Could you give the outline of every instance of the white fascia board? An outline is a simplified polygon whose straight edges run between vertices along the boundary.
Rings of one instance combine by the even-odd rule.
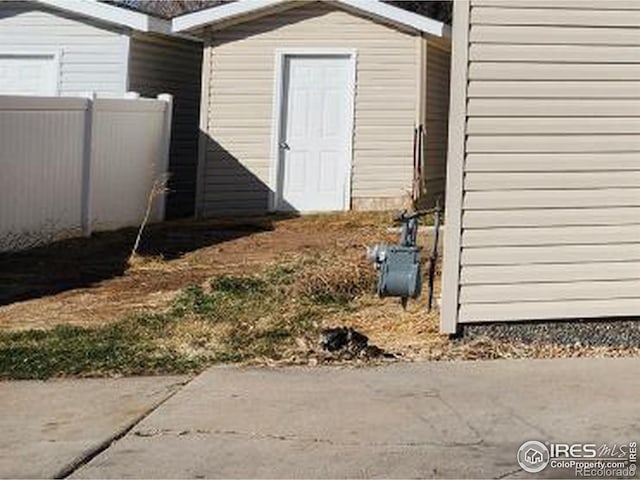
[[[62,10],[74,13],[103,21],[108,23],[126,27],[143,32],[148,32],[159,33],[172,36],[171,25],[169,21],[157,18],[146,14],[125,9],[93,0],[39,0],[40,3]]]
[[[450,27],[445,24],[429,18],[382,2],[378,0],[334,0],[345,6],[381,19],[439,37],[450,37]],[[196,12],[179,16],[172,20],[172,31],[177,32],[199,28],[245,15],[283,3],[283,0],[239,0],[232,3],[220,6],[216,6]]]
[[[380,18],[386,20],[429,34],[439,37],[450,37],[450,27],[439,21],[388,4],[377,0],[336,0],[340,3],[353,8]]]
[[[179,16],[172,20],[172,31],[179,32],[201,27],[221,21],[235,18],[250,13],[279,4],[281,0],[238,0],[238,1],[218,6]]]

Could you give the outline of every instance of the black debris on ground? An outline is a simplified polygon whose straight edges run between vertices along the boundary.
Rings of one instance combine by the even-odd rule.
[[[527,344],[542,343],[561,345],[570,345],[620,347],[640,347],[640,318],[635,319],[611,319],[542,321],[489,323],[485,324],[469,324],[461,326],[459,342],[465,342],[482,337],[507,342],[515,342]]]
[[[333,356],[340,359],[367,358],[396,358],[394,354],[386,352],[380,348],[374,345],[369,345],[369,340],[367,336],[349,327],[337,327],[322,330],[320,340],[320,345],[323,351],[327,352]]]

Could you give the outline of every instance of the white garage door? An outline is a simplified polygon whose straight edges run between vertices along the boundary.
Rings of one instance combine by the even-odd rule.
[[[352,133],[353,77],[352,64],[350,56],[288,56],[284,63],[284,87],[280,149],[281,175],[278,209],[306,212],[343,210],[349,207],[348,178],[350,174],[350,141]]]
[[[0,95],[20,95],[53,96],[57,95],[57,57],[52,54],[6,54],[0,53]]]

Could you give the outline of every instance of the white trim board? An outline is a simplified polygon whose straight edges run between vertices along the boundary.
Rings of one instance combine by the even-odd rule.
[[[172,31],[177,32],[199,28],[210,24],[230,20],[247,14],[278,5],[281,0],[239,0],[231,3],[209,8],[179,16],[172,20]]]
[[[453,39],[451,63],[451,86],[448,133],[446,196],[445,200],[445,216],[447,224],[447,233],[444,239],[441,289],[442,297],[440,316],[440,333],[453,334],[457,332],[459,317],[459,295],[460,263],[462,232],[462,209],[466,131],[469,41],[469,23],[470,7],[469,2],[459,1],[453,5],[453,22],[456,33]]]
[[[208,125],[209,106],[210,92],[209,87],[211,71],[211,51],[207,48],[203,48],[200,102],[199,123],[198,140],[198,150],[195,199],[194,213],[196,218],[202,218],[205,213],[204,197],[205,189],[205,176],[207,156],[207,147],[209,130]],[[207,38],[204,40],[208,41],[211,39]]]
[[[344,196],[344,210],[350,210],[351,204],[353,165],[353,144],[355,117],[356,85],[357,73],[357,49],[288,48],[288,49],[275,49],[275,68],[271,128],[271,145],[269,169],[269,212],[276,211],[280,199],[282,186],[279,181],[281,171],[280,150],[279,146],[282,134],[283,111],[284,85],[285,74],[284,70],[286,56],[315,56],[319,57],[332,56],[343,56],[348,58],[352,74],[348,87],[351,97],[348,125],[350,133],[347,146],[348,158]]]
[[[352,10],[407,28],[439,37],[451,37],[451,28],[443,23],[423,16],[385,3],[379,0],[337,0],[333,2]],[[242,16],[263,12],[268,14],[271,8],[282,6],[284,2],[280,0],[238,0],[231,3],[213,7],[196,12],[178,16],[172,20],[172,32],[182,32],[197,29],[205,26],[232,20],[240,20]],[[294,8],[305,4],[292,2],[290,7]],[[247,18],[255,18],[254,15]]]

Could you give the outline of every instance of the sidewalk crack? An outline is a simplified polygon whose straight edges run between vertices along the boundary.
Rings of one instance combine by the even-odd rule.
[[[192,379],[174,383],[165,388],[171,391],[167,396],[159,401],[118,431],[102,442],[92,447],[81,453],[78,457],[58,471],[52,478],[55,479],[66,479],[82,467],[99,455],[108,449],[116,442],[126,435],[137,425],[186,386]]]
[[[496,480],[500,480],[508,477],[514,474],[518,473],[523,470],[520,468],[518,468],[511,471],[506,472],[495,477],[493,478]]]

